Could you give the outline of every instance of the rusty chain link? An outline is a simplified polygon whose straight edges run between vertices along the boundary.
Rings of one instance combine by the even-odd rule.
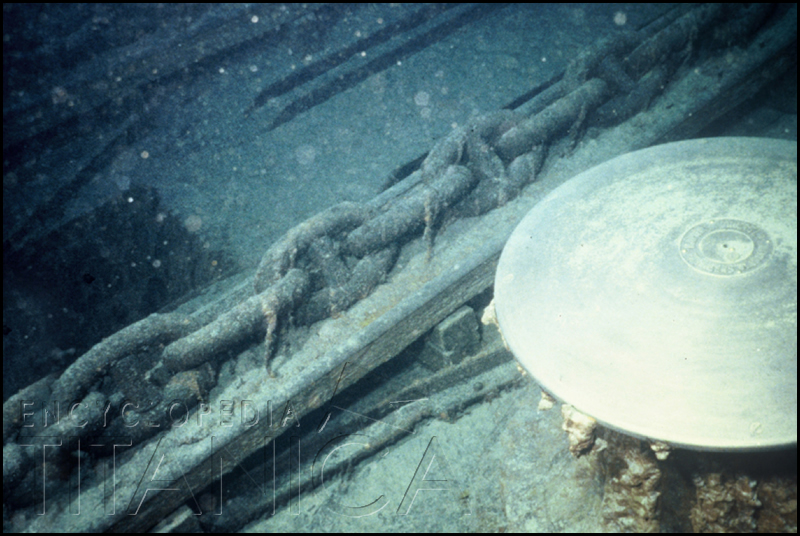
[[[574,58],[560,81],[525,105],[526,112],[501,110],[484,114],[455,129],[435,145],[414,174],[405,180],[417,183],[399,195],[383,195],[369,203],[342,202],[297,225],[266,250],[252,279],[212,304],[189,315],[176,313],[154,314],[109,337],[83,355],[49,386],[52,397],[62,402],[80,400],[105,377],[116,361],[132,354],[148,355],[153,369],[139,378],[164,387],[175,375],[200,366],[243,343],[264,341],[267,370],[281,326],[291,317],[296,324],[307,325],[343,312],[372,291],[390,272],[404,243],[421,237],[433,255],[436,231],[456,218],[477,216],[509,202],[528,184],[534,181],[546,158],[548,146],[566,134],[577,140],[588,125],[618,124],[645,108],[662,90],[677,69],[692,58],[709,27],[722,19],[733,20],[727,33],[717,25],[710,46],[754,31],[769,14],[768,7],[743,8],[713,4],[691,9],[674,20],[667,18],[647,31],[619,33],[604,39]],[[741,8],[741,18],[725,12]],[[13,435],[4,428],[4,441]],[[197,403],[187,398],[187,406]]]

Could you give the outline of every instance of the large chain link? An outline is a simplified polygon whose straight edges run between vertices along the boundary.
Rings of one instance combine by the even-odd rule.
[[[422,237],[433,255],[436,231],[455,218],[477,216],[509,202],[528,184],[535,180],[551,143],[567,134],[575,144],[589,124],[604,125],[621,122],[645,108],[663,89],[672,74],[695,54],[701,37],[712,24],[716,24],[713,45],[749,35],[769,13],[767,7],[742,8],[712,4],[690,9],[682,16],[662,19],[644,31],[617,34],[603,40],[571,61],[562,79],[524,105],[525,111],[502,110],[481,115],[453,131],[434,146],[418,170],[403,182],[416,184],[410,188],[398,185],[369,203],[344,202],[332,207],[291,229],[265,252],[253,278],[210,305],[189,314],[169,313],[152,315],[107,338],[78,359],[51,386],[52,399],[62,401],[81,400],[120,360],[133,354],[148,356],[157,365],[139,379],[163,386],[177,381],[196,382],[187,372],[248,341],[264,340],[268,371],[278,332],[290,317],[298,324],[308,324],[339,314],[370,293],[384,279],[396,261],[399,249],[407,242]],[[24,391],[4,405],[4,440],[8,440],[17,428],[16,420],[6,418]],[[727,27],[718,25],[723,16],[732,22]],[[741,16],[723,12],[741,8]],[[186,399],[188,407],[197,401]]]

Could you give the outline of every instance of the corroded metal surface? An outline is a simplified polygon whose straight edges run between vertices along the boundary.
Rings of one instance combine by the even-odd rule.
[[[715,138],[666,144],[624,155],[580,174],[554,191],[526,216],[507,243],[498,268],[495,291],[498,319],[508,344],[521,363],[546,390],[607,425],[635,435],[690,447],[708,449],[756,449],[797,443],[797,414],[796,298],[797,294],[796,143],[769,139]]]
[[[581,137],[591,120],[587,97],[595,104],[624,82],[593,71],[609,50],[598,46],[567,68],[566,76],[520,110],[492,112],[476,118],[432,149],[421,169],[363,206],[340,205],[299,225],[268,250],[257,273],[181,305],[178,309],[134,328],[133,350],[123,355],[113,351],[104,362],[88,351],[77,370],[46,382],[65,397],[81,397],[91,408],[114,404],[115,413],[124,399],[146,396],[155,388],[163,391],[162,401],[177,400],[198,417],[210,406],[221,416],[228,408],[227,401],[248,401],[259,415],[271,415],[272,408],[289,408],[298,419],[320,410],[333,396],[394,357],[442,319],[491,285],[499,252],[514,226],[536,201],[567,178],[599,162],[683,131],[686,136],[718,115],[718,92],[727,89],[735,93],[743,77],[768,83],[761,66],[786,69],[778,60],[796,46],[790,36],[754,42],[733,69],[724,50],[682,71],[686,75],[651,94],[649,109],[628,107],[615,129],[590,139]],[[103,514],[71,515],[67,482],[57,483],[49,503],[59,505],[52,515],[34,517],[27,530],[145,530],[190,499],[192,493],[233,470],[241,461],[266,448],[277,435],[292,433],[286,419],[262,419],[257,427],[208,425],[166,429],[157,437],[138,435],[117,474],[95,471],[81,482],[84,504],[101,504],[116,483],[115,494],[137,509],[138,516],[117,510],[117,517]],[[19,507],[32,508],[33,457],[20,446],[25,437],[18,420],[8,419],[13,426],[4,445],[4,486],[14,491]],[[169,461],[160,465],[185,483],[179,491],[166,493],[137,486],[152,473],[154,453],[167,453]],[[249,517],[236,514],[227,530],[235,530],[243,519],[261,515],[264,506],[242,495],[240,504],[248,504]],[[98,438],[99,424],[75,432],[81,440]],[[689,33],[673,42],[676,58],[683,58]],[[752,95],[751,87],[724,102],[728,107]],[[142,382],[118,382],[132,370],[145,370],[134,375]],[[267,357],[276,363],[274,378],[263,365]],[[105,414],[97,412],[85,418],[100,424]],[[118,416],[108,431],[127,423]],[[396,253],[388,248],[403,248],[393,269]],[[697,86],[715,88],[698,95]],[[720,73],[712,85],[707,73]],[[383,232],[402,229],[401,237]],[[219,382],[208,386],[210,375]],[[692,117],[692,128],[682,126]]]

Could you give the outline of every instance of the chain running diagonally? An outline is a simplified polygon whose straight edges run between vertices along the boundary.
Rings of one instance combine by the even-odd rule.
[[[307,325],[342,312],[372,292],[391,270],[404,243],[422,237],[432,255],[436,231],[456,218],[477,216],[507,203],[536,178],[552,142],[566,135],[577,141],[588,123],[602,125],[620,123],[650,105],[681,65],[690,62],[699,45],[714,47],[734,39],[744,39],[756,30],[774,6],[741,8],[714,4],[685,9],[681,16],[666,17],[639,32],[621,32],[604,39],[573,59],[560,80],[525,104],[525,111],[500,110],[475,117],[437,143],[413,175],[369,203],[342,202],[297,225],[266,250],[252,279],[209,306],[190,314],[170,313],[152,315],[108,337],[77,360],[47,388],[35,383],[36,395],[48,390],[50,399],[70,403],[83,400],[119,361],[132,355],[146,356],[149,369],[135,379],[136,383],[152,383],[154,394],[178,378],[195,383],[200,376],[187,376],[192,370],[204,367],[223,352],[260,338],[265,341],[267,370],[281,327],[291,317],[295,323]],[[33,391],[23,391],[4,404],[4,442],[9,442],[19,429],[19,401]],[[15,480],[31,462],[20,451],[9,462],[11,480]],[[151,405],[160,410],[166,395],[155,394]],[[183,402],[190,408],[198,402],[188,393]],[[731,22],[727,33],[719,28],[722,18]],[[728,12],[732,9],[741,9],[739,17]],[[95,427],[87,425],[82,432],[88,434]],[[706,30],[715,23],[713,36]],[[129,395],[122,386],[122,398]]]

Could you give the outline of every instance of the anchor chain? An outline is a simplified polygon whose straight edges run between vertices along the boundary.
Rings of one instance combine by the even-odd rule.
[[[670,75],[680,66],[703,30],[722,17],[725,7],[714,5],[691,10],[648,37],[644,32],[622,32],[602,40],[572,60],[549,100],[540,100],[532,113],[526,114],[504,109],[483,114],[456,128],[433,147],[419,168],[416,187],[377,206],[343,201],[291,229],[265,252],[254,275],[253,288],[257,294],[276,288],[261,309],[266,323],[265,348],[268,371],[276,333],[289,317],[299,324],[309,324],[341,313],[368,294],[388,275],[403,244],[421,237],[432,256],[437,229],[458,218],[479,216],[512,200],[524,186],[534,181],[546,158],[548,147],[566,133],[575,145],[588,123],[606,126],[622,122],[643,109],[662,91]],[[252,316],[248,322],[239,322],[237,313],[225,313],[206,328],[218,334],[229,329],[233,333],[209,345],[209,337],[198,335],[171,344],[164,352],[172,370],[184,370],[200,365],[231,342],[253,335],[257,323]],[[294,269],[306,274],[287,279]]]
[[[95,386],[101,389],[110,369],[123,359],[135,354],[149,357],[140,380],[162,387],[182,372],[205,366],[228,351],[262,340],[268,372],[273,373],[270,364],[281,328],[291,322],[306,326],[327,317],[339,315],[375,289],[392,269],[403,245],[419,237],[427,244],[429,256],[435,254],[435,232],[457,218],[478,216],[512,201],[526,185],[535,180],[547,157],[547,148],[566,135],[575,145],[588,126],[618,124],[647,107],[663,90],[673,73],[697,55],[700,45],[713,48],[733,38],[746,40],[775,6],[741,8],[716,4],[697,7],[640,32],[623,32],[602,40],[572,60],[559,81],[527,103],[524,111],[500,110],[477,116],[439,141],[408,180],[417,184],[394,197],[382,195],[379,203],[342,202],[297,225],[266,250],[250,283],[225,294],[216,303],[189,314],[170,313],[150,315],[106,339],[77,359],[58,379],[49,379],[36,392],[49,392],[59,402],[87,400]],[[9,420],[9,428],[4,427],[4,439],[12,443],[20,422]],[[188,408],[196,405],[201,394],[189,392],[182,401]],[[10,469],[3,483],[16,480],[20,472]],[[104,404],[119,404],[118,397],[103,397]],[[84,428],[86,435],[100,426],[99,422]],[[4,424],[14,408],[4,406]],[[23,454],[14,467],[27,466]],[[730,14],[731,9],[740,9],[740,15]],[[715,33],[706,31],[713,23]],[[721,20],[735,21],[721,26]]]

